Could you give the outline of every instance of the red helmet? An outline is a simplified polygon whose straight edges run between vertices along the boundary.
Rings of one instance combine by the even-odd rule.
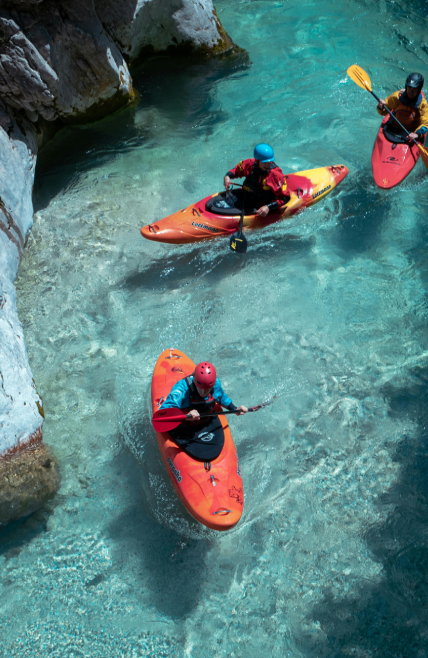
[[[213,387],[216,381],[216,369],[211,363],[207,362],[200,362],[196,367],[193,375],[195,384],[200,388],[205,390],[210,389]]]

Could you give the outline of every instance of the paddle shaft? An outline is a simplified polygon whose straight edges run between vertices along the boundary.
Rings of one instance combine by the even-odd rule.
[[[395,121],[397,122],[407,135],[411,135],[410,134],[407,130],[399,121],[393,113],[388,109],[386,105],[384,105],[384,108]],[[372,91],[368,90],[377,101],[380,102],[380,98]],[[412,139],[413,143],[417,146],[419,147],[421,145],[414,139]]]
[[[241,410],[237,409],[235,410],[223,411],[215,413],[203,414],[199,415],[199,418],[196,419],[210,417],[215,417],[221,415],[235,414],[239,415]],[[173,422],[175,417],[168,417],[166,418],[157,418],[155,422]],[[254,412],[258,410],[257,408],[248,408],[248,412]],[[189,420],[193,417],[189,414],[187,414],[184,420]]]
[[[240,220],[238,235],[238,238],[242,238],[242,233],[243,223],[245,211],[245,197],[246,191],[244,187],[243,188],[243,189],[242,210]]]

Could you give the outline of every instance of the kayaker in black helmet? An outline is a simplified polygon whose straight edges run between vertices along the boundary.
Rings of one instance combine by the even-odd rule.
[[[416,139],[423,139],[424,135],[428,132],[428,104],[422,90],[424,79],[421,74],[416,72],[410,74],[407,78],[405,84],[405,88],[395,92],[384,100],[380,99],[377,108],[378,112],[384,117],[387,113],[385,106],[395,115],[400,122],[410,133],[406,140]],[[388,124],[389,129],[400,131],[398,124],[391,118]]]
[[[251,203],[256,207],[259,206],[255,214],[261,217],[265,217],[269,212],[277,210],[286,204],[290,198],[287,188],[285,177],[279,166],[274,163],[274,151],[269,145],[262,143],[256,146],[254,150],[254,158],[248,159],[242,161],[232,169],[228,171],[224,178],[224,185],[226,190],[230,189],[231,179],[246,177],[244,181],[243,186],[247,193],[253,197]]]

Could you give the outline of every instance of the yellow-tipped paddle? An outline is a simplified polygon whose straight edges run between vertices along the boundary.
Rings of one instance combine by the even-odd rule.
[[[380,100],[372,90],[370,77],[368,75],[362,68],[356,65],[353,65],[348,68],[347,73],[349,76],[357,85],[366,90],[373,95],[375,99],[379,102]],[[412,141],[417,145],[421,153],[421,156],[425,166],[428,168],[428,151],[414,139]],[[383,107],[408,135],[410,134],[398,120],[392,112],[385,106]]]

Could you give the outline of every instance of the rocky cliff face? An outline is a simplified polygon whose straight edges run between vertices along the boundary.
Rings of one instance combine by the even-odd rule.
[[[201,49],[205,52],[229,49],[232,43],[224,31],[218,18],[211,0],[144,0],[95,0],[96,10],[109,34],[124,54],[131,60],[136,59],[144,48],[151,47],[156,51],[163,51],[171,47],[188,45],[196,50]]]
[[[133,92],[128,63],[139,56],[144,47],[158,52],[179,45],[204,53],[228,50],[232,46],[217,17],[211,0],[0,0],[0,473],[3,484],[0,488],[0,525],[36,510],[59,486],[58,470],[53,458],[42,444],[42,403],[34,384],[28,362],[23,334],[16,310],[14,281],[32,220],[33,211],[31,198],[40,126],[57,120],[63,124],[101,117],[132,99]]]
[[[102,116],[127,100],[132,95],[132,82],[126,60],[136,59],[144,48],[150,47],[155,51],[163,51],[170,47],[187,45],[197,51],[210,52],[228,49],[232,45],[217,18],[212,0],[4,0],[0,7],[0,93],[2,100],[16,110],[23,110],[31,121],[35,122],[40,117],[49,121],[60,118],[64,121]]]
[[[103,105],[115,98],[117,104],[123,103],[132,91],[132,82],[125,60],[113,41],[105,31],[92,3],[85,0],[60,1],[46,0],[33,5],[31,9],[19,2],[8,3],[9,10],[0,11],[0,92],[4,101],[17,110],[24,110],[31,121],[36,121],[40,116],[49,121],[62,117],[63,121],[74,116],[84,115],[95,106],[103,113]]]

